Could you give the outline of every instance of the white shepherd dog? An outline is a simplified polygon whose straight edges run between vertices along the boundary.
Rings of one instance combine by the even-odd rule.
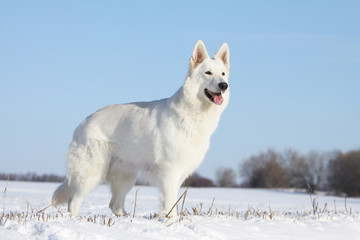
[[[117,215],[126,215],[124,208],[125,197],[134,184],[139,172],[147,176],[148,180],[157,185],[159,191],[160,209],[160,216],[165,216],[177,200],[177,194],[182,183],[201,163],[209,147],[210,139],[218,124],[221,115],[228,103],[229,97],[228,79],[230,70],[228,46],[225,42],[211,60],[209,57],[203,42],[199,40],[195,46],[189,64],[189,70],[184,84],[172,97],[155,101],[113,105],[103,108],[86,118],[75,130],[67,155],[67,178],[56,190],[51,201],[55,205],[68,202],[68,211],[74,216],[78,215],[79,208],[85,196],[103,181],[109,182],[112,196],[109,206],[113,213]]]

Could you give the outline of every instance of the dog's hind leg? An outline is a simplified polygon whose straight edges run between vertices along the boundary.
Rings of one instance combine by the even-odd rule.
[[[108,167],[106,153],[106,144],[101,144],[101,142],[96,141],[92,141],[87,145],[77,144],[75,141],[71,144],[68,155],[68,178],[70,190],[70,196],[68,204],[68,210],[73,216],[77,216],[81,204],[86,195],[89,193],[104,180],[104,173],[108,171]]]
[[[77,216],[80,206],[84,199],[87,194],[88,194],[97,186],[102,182],[102,178],[101,175],[96,175],[94,176],[89,176],[85,178],[79,178],[71,179],[70,185],[71,191],[71,195],[68,204],[68,210],[72,215],[73,216]]]
[[[111,191],[112,193],[112,197],[109,206],[112,211],[115,215],[120,216],[126,215],[125,208],[124,210],[125,200],[126,196],[135,183],[137,175],[136,171],[127,170],[129,171],[120,171],[118,170],[113,172],[109,172],[107,179],[107,180],[110,184]]]

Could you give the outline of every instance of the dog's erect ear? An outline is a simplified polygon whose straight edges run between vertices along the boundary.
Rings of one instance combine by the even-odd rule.
[[[209,57],[204,44],[200,39],[196,44],[194,48],[193,53],[190,59],[189,66],[190,70],[195,68],[207,58]]]
[[[225,42],[219,49],[217,53],[214,55],[214,59],[216,59],[216,58],[221,60],[228,69],[230,69],[229,56],[229,51],[228,44]]]

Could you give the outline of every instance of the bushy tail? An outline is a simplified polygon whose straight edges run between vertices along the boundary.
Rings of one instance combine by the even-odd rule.
[[[68,184],[68,179],[66,179],[55,191],[52,198],[52,204],[56,206],[63,203],[67,203],[69,201],[71,192],[71,189]]]

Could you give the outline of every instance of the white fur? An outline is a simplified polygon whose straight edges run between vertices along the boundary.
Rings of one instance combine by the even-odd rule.
[[[52,201],[56,205],[68,202],[68,209],[72,215],[77,215],[80,206],[85,196],[104,180],[110,184],[112,196],[109,206],[116,215],[125,215],[124,204],[126,195],[134,184],[138,173],[141,173],[158,186],[160,203],[160,213],[163,217],[176,201],[178,192],[181,184],[201,163],[209,147],[210,139],[218,124],[220,117],[228,102],[229,96],[229,89],[222,92],[223,100],[222,105],[217,105],[205,95],[204,90],[206,88],[214,92],[220,92],[218,84],[222,82],[228,83],[229,71],[230,71],[228,46],[225,42],[211,60],[208,55],[202,41],[197,41],[189,65],[189,72],[184,84],[172,97],[155,101],[113,105],[101,109],[84,120],[75,131],[67,154],[67,180],[55,190]],[[212,75],[204,73],[211,70]]]

